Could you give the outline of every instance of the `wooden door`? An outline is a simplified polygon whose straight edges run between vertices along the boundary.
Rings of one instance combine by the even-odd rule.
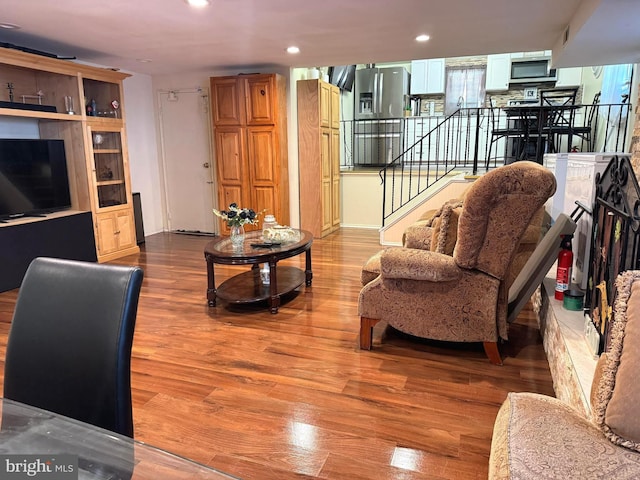
[[[269,126],[259,126],[257,127],[247,127],[248,186],[252,200],[249,207],[258,212],[266,209],[265,214],[272,214],[276,216],[276,220],[283,221],[284,216],[279,207],[279,163],[277,159],[277,137],[275,129]]]
[[[132,247],[136,245],[135,226],[133,216],[131,210],[120,210],[115,213],[116,233],[118,248],[120,249]]]
[[[276,120],[276,92],[274,79],[274,75],[255,75],[243,78],[245,91],[246,125],[273,125]]]
[[[120,250],[136,246],[135,227],[132,213],[129,209],[112,212],[96,214],[96,225],[98,245],[97,244],[98,254],[101,257]]]
[[[330,232],[332,227],[332,168],[331,161],[332,149],[331,144],[332,140],[331,129],[326,128],[322,128],[320,132],[321,164],[321,187],[322,203],[321,207],[322,221],[321,229],[323,234]]]
[[[218,77],[216,78],[211,78],[211,92],[212,114],[214,125],[240,125],[244,123],[244,104],[240,102],[243,96],[242,91],[242,83],[235,77]]]
[[[331,85],[324,82],[319,81],[320,89],[320,127],[331,127],[331,110],[332,102]]]
[[[101,256],[114,252],[118,250],[118,241],[115,233],[117,230],[117,223],[115,214],[111,213],[102,213],[96,215],[96,231],[98,255]]]
[[[238,127],[218,127],[215,131],[215,140],[218,186],[218,203],[215,208],[225,211],[230,203],[236,203],[243,208],[254,208],[249,204],[250,199],[247,193],[249,189],[246,183],[248,179],[245,156],[245,142],[244,137],[246,129]],[[229,230],[225,222],[220,219],[220,227],[222,232],[228,234]]]
[[[340,227],[341,220],[340,181],[340,131],[336,129],[331,129],[331,187],[332,197],[331,202],[332,216],[331,223],[333,231]]]
[[[181,231],[218,232],[217,219],[212,213],[212,209],[217,207],[217,199],[215,193],[212,154],[210,149],[212,132],[210,124],[209,99],[208,90],[202,89],[175,90],[176,99],[171,97],[168,91],[159,92],[159,119],[161,131],[162,164],[165,181],[166,215],[166,225],[170,231],[183,230]],[[185,156],[184,151],[189,151],[189,155]]]
[[[331,97],[331,128],[338,129],[340,128],[340,91],[338,87],[333,86],[330,93]]]

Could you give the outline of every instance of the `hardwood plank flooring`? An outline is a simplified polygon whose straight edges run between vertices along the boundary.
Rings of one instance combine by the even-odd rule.
[[[359,319],[357,309],[361,266],[379,248],[377,231],[345,228],[323,239],[315,239],[312,249],[313,284],[285,298],[277,315],[270,314],[265,304],[232,308],[221,302],[214,308],[208,307],[205,296],[207,283],[203,249],[209,238],[165,233],[148,236],[140,254],[124,258],[112,263],[141,265],[145,270],[132,355],[132,385],[136,438],[245,479],[275,480],[300,479],[486,479],[493,424],[497,411],[509,391],[529,391],[553,395],[552,381],[533,313],[527,308],[511,327],[509,343],[501,347],[505,366],[491,366],[480,344],[455,345],[416,339],[376,326],[373,351],[358,349]],[[6,339],[18,290],[0,294],[0,358],[4,358]],[[216,284],[248,268],[216,265]],[[304,268],[304,255],[280,262]]]

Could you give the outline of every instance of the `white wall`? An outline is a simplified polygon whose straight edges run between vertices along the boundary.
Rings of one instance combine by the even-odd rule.
[[[210,76],[236,75],[242,73],[277,73],[283,76],[288,85],[287,94],[288,156],[290,195],[290,223],[295,227],[299,227],[299,197],[297,127],[297,112],[295,82],[302,77],[302,72],[307,69],[294,69],[301,72],[291,72],[287,67],[278,69],[250,69],[250,71],[224,70],[173,74],[153,77],[152,82],[152,97],[156,98],[159,91],[201,88],[210,89]],[[156,130],[155,141],[155,152],[161,152],[157,105],[154,101],[153,109],[155,119],[153,124]],[[164,218],[164,193],[157,206],[158,214]],[[163,181],[160,163],[160,154],[156,153],[157,167],[160,172],[158,184],[163,185]],[[184,155],[190,155],[187,150]]]
[[[582,67],[582,83],[583,87],[582,92],[583,97],[580,103],[587,104],[591,104],[593,100],[595,94],[601,91],[602,83],[602,73],[596,78],[591,67]]]
[[[152,77],[136,74],[125,80],[125,104],[133,190],[141,193],[146,235],[162,231],[165,224],[163,180],[160,164],[160,143],[157,105],[158,91],[200,88],[209,88],[209,77],[262,71],[281,74],[286,78],[288,86],[287,99],[290,202],[290,220],[293,227],[299,226],[299,183],[297,125],[296,81],[306,77],[306,69],[281,69],[252,69],[246,72],[234,70],[181,73]],[[378,181],[367,177],[350,174],[342,176],[342,225],[378,228],[381,222],[381,188]],[[351,117],[353,113],[353,93],[346,93],[341,96],[343,117]],[[596,82],[588,88],[593,90],[597,88]],[[585,74],[591,68],[585,68]]]
[[[380,182],[380,178],[377,171],[356,172],[342,173],[340,182],[341,194],[341,226],[346,227],[380,228],[382,223],[382,186]]]
[[[126,130],[132,188],[132,192],[139,192],[141,200],[145,235],[149,235],[163,230],[163,219],[161,205],[161,197],[157,143],[155,127],[154,102],[151,77],[143,74],[133,74],[123,81]]]

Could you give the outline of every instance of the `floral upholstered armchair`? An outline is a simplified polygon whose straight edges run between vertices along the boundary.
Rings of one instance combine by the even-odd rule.
[[[360,334],[360,349],[372,348],[372,329],[381,319],[402,332],[429,339],[458,342],[483,342],[486,353],[492,363],[500,364],[501,360],[497,345],[499,339],[507,339],[507,304],[509,268],[518,251],[519,244],[532,220],[548,198],[555,192],[556,182],[552,172],[534,162],[522,161],[501,167],[482,176],[467,190],[457,223],[457,237],[452,256],[435,251],[402,247],[393,247],[383,250],[380,255],[380,274],[364,286],[359,294]]]

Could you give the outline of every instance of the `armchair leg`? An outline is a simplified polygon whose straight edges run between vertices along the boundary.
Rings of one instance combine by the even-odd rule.
[[[371,350],[372,348],[372,334],[373,328],[381,319],[374,319],[363,317],[361,317],[360,334],[360,349]]]
[[[483,342],[483,346],[486,354],[492,364],[497,365],[503,365],[500,354],[498,348],[497,342]]]

